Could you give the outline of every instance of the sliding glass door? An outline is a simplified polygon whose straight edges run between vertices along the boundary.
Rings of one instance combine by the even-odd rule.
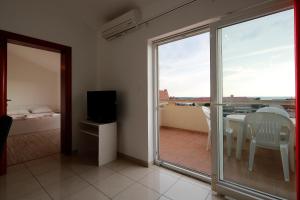
[[[211,182],[213,191],[239,199],[296,199],[295,151],[296,147],[295,136],[296,109],[295,100],[294,27],[294,12],[289,1],[269,1],[255,8],[251,8],[222,18],[206,27],[196,29],[159,39],[153,42],[154,67],[154,100],[156,128],[155,141],[155,154],[156,162],[162,165],[196,177]],[[210,94],[206,91],[210,89]]]
[[[296,199],[295,148],[295,82],[293,9],[290,9],[253,18],[245,17],[246,20],[223,20],[215,25],[215,39],[211,40],[216,44],[215,54],[212,59],[216,58],[214,75],[211,75],[217,80],[213,89],[216,93],[214,97],[213,114],[216,121],[214,131],[217,135],[213,138],[217,145],[215,152],[215,161],[216,181],[215,187],[220,191],[232,189],[255,197],[270,198]]]
[[[204,106],[209,106],[210,100],[210,35],[207,28],[201,29],[193,30],[169,37],[155,43],[155,49],[157,57],[156,61],[157,65],[157,105],[158,109],[157,116],[159,119],[157,125],[157,161],[162,165],[168,166],[187,174],[199,177],[208,180],[211,173],[211,156],[210,133],[210,122],[203,110]]]

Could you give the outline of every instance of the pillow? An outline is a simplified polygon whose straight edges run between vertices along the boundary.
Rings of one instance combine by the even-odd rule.
[[[6,113],[9,115],[23,115],[30,114],[30,113],[28,109],[18,109],[14,110],[11,110]]]
[[[52,113],[53,112],[52,109],[48,108],[50,107],[44,106],[43,107],[39,107],[33,108],[30,109],[30,112],[34,114],[43,113]]]
[[[38,113],[26,115],[26,118],[29,119],[36,118],[51,117],[53,116],[53,112],[49,112],[51,113]]]

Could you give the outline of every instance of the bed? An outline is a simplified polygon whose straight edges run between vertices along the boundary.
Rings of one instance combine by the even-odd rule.
[[[41,112],[36,113],[29,110],[28,112],[23,110],[24,111],[23,113],[19,111],[18,112],[18,113],[14,112],[8,113],[13,119],[13,121],[12,126],[10,132],[10,136],[14,135],[30,133],[37,132],[45,131],[55,129],[60,129],[60,121],[61,117],[60,113],[56,113],[51,110],[47,110],[47,112]]]

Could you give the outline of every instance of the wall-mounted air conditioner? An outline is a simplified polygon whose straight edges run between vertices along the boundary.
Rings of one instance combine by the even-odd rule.
[[[106,40],[112,39],[120,35],[126,31],[133,28],[137,26],[140,19],[140,12],[137,10],[132,10],[128,12],[104,24],[101,28],[102,35]]]

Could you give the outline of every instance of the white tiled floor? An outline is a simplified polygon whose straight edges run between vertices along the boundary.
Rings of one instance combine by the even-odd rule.
[[[220,198],[212,194],[209,185],[181,175],[163,168],[152,166],[148,168],[140,166],[125,160],[118,160],[99,168],[90,162],[84,161],[76,156],[68,157],[57,155],[10,167],[7,175],[0,177],[0,200],[28,199],[33,200],[57,200],[61,199],[72,200],[79,200],[83,199],[92,200],[107,200],[111,199],[116,200],[191,200],[195,199],[200,200],[216,200]]]

